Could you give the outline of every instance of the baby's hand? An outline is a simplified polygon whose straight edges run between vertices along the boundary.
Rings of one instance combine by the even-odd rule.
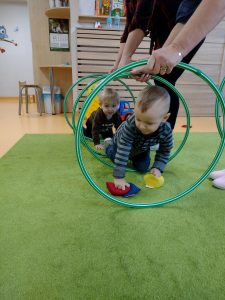
[[[156,177],[160,177],[161,175],[161,171],[160,170],[156,168],[152,168],[150,171],[150,173]]]
[[[116,188],[120,189],[125,190],[125,187],[129,187],[130,186],[129,183],[128,184],[124,178],[115,178],[114,180],[114,184]]]
[[[98,150],[103,150],[104,149],[104,145],[100,144],[96,145],[95,144],[95,148]]]

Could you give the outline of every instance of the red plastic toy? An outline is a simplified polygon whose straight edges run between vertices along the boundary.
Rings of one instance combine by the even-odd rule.
[[[109,191],[112,195],[119,196],[120,194],[120,196],[125,194],[129,192],[130,188],[131,187],[126,187],[125,190],[120,189],[116,188],[113,182],[106,182],[106,185]]]

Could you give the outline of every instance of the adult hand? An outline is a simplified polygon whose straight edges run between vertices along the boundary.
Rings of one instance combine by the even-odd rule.
[[[120,63],[117,62],[116,61],[110,70],[109,73],[111,73],[115,71],[118,67],[118,64]]]
[[[135,79],[137,81],[142,82],[146,82],[151,79],[151,75],[149,74],[143,74],[145,73],[138,75],[135,76],[131,76],[131,78]],[[131,72],[132,74],[132,71]]]
[[[115,178],[114,180],[114,184],[116,188],[120,189],[125,190],[125,187],[129,187],[130,186],[129,182],[128,184],[124,178]]]
[[[170,45],[153,51],[153,52],[148,61],[147,65],[140,67],[135,68],[130,72],[134,74],[143,73],[142,77],[145,78],[145,74],[158,74],[163,75],[171,73],[173,69],[182,59],[183,58],[181,53],[174,47]]]
[[[131,60],[131,58],[125,58],[127,57],[124,58],[122,57],[119,63],[118,68],[120,68],[134,61]]]
[[[130,76],[127,78],[134,79],[137,81],[144,82],[148,81],[151,77],[151,75],[147,74],[141,74],[143,75],[138,76],[140,75],[136,76],[138,75],[134,76]],[[124,66],[132,62],[134,62],[134,60],[132,60],[129,58],[124,58],[126,59],[121,59],[120,63],[118,67],[119,68]]]
[[[150,171],[150,173],[156,177],[160,177],[161,175],[161,171],[160,170],[156,168],[152,168]]]
[[[119,68],[132,62],[132,60],[128,58],[120,58],[122,59],[118,62],[116,61],[113,66],[111,70],[110,69],[110,73],[111,73],[118,69]]]
[[[96,150],[103,150],[104,149],[104,145],[100,144],[96,145],[95,146]]]

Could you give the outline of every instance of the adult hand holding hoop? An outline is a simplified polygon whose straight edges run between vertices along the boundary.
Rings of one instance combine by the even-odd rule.
[[[158,74],[163,75],[171,73],[171,72],[175,66],[181,61],[183,57],[181,53],[176,49],[171,46],[167,46],[154,51],[153,52],[148,61],[147,65],[140,67],[136,68],[131,71],[134,75],[139,73],[150,74]],[[145,79],[145,77],[143,74],[143,79]]]

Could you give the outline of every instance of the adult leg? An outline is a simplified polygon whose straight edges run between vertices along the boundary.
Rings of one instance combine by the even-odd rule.
[[[174,129],[179,108],[179,97],[168,87],[162,83],[158,81],[154,80],[156,85],[164,87],[169,92],[171,100],[170,105],[170,112],[171,114],[168,120],[168,121],[171,125],[171,128]],[[180,76],[181,76],[184,71],[184,69],[179,68],[175,67],[171,73],[160,76],[175,86],[176,82]],[[188,55],[183,58],[182,62],[186,63],[188,64],[194,56],[201,46],[203,44],[204,40],[202,40]]]
[[[147,171],[150,165],[150,151],[146,151],[142,153],[141,153],[138,155],[137,155],[131,159],[133,164],[134,169],[136,169],[138,171],[143,173]]]

